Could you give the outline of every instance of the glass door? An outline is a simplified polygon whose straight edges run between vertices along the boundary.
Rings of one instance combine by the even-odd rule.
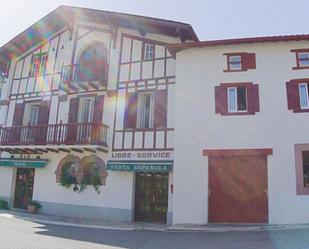
[[[28,204],[29,200],[32,200],[33,195],[34,177],[35,173],[35,169],[30,169],[18,168],[17,170],[16,181],[15,194],[14,203],[14,207],[17,208],[23,209],[27,209]]]
[[[166,222],[167,213],[168,209],[168,173],[137,173],[136,176],[135,204],[135,221],[160,222]]]

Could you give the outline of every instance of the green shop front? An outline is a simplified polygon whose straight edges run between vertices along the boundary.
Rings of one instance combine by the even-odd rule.
[[[46,166],[49,160],[34,159],[36,160],[25,159],[5,158],[0,158],[0,167],[7,167],[14,168],[16,171],[14,200],[13,204],[14,208],[22,209],[26,209],[28,205],[29,200],[32,200],[35,174],[35,169],[42,168]]]
[[[165,161],[108,161],[107,166],[107,170],[114,171],[127,171],[135,173],[134,208],[134,221],[161,222],[165,223],[167,221],[169,186],[169,174],[173,169],[173,160],[169,160]],[[171,186],[171,192],[172,190],[172,184]]]

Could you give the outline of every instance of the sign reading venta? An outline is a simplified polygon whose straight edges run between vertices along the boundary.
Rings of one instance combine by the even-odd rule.
[[[18,159],[0,159],[0,166],[5,167],[10,167],[27,168],[41,168],[45,167],[48,161],[49,160],[36,160]]]
[[[139,161],[133,162],[135,161],[110,161],[108,162],[107,163],[107,170],[118,171],[123,171],[144,172],[168,172],[172,171],[173,165],[173,161],[162,161],[150,162],[144,161],[146,162]]]

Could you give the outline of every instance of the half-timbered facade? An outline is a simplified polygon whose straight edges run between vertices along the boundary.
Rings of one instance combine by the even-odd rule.
[[[8,200],[12,208],[26,208],[30,198],[42,203],[42,213],[54,215],[83,217],[127,221],[161,221],[171,223],[172,218],[174,123],[175,60],[167,49],[167,44],[194,41],[198,40],[190,25],[166,20],[103,11],[68,7],[60,7],[25,31],[0,49],[1,70],[4,83],[1,91],[0,148],[0,197]],[[94,185],[95,192],[89,185]]]

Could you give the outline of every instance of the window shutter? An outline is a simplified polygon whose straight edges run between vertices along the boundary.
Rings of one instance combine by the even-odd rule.
[[[298,83],[294,81],[290,81],[286,83],[287,95],[288,109],[291,110],[295,111],[300,110],[300,99],[299,94]]]
[[[78,115],[79,103],[79,99],[77,98],[73,98],[70,100],[69,111],[68,123],[77,123]]]
[[[125,114],[124,121],[124,125],[126,129],[131,129],[136,128],[137,114],[137,106],[138,94],[136,93],[127,93],[126,100]]]
[[[65,141],[69,144],[72,144],[76,143],[77,137],[77,125],[76,125],[78,118],[79,100],[78,98],[72,98],[70,101],[69,109],[68,126],[67,137],[67,141]]]
[[[94,103],[93,116],[93,123],[97,124],[101,124],[102,122],[103,117],[104,101],[104,96],[97,96],[95,99]]]
[[[40,106],[38,120],[38,124],[39,126],[35,132],[36,136],[36,143],[45,143],[48,130],[47,126],[49,122],[50,108],[50,101],[42,101],[41,105]]]
[[[215,111],[216,113],[225,114],[227,113],[227,88],[223,86],[216,86],[215,89]]]
[[[23,121],[24,111],[25,103],[15,104],[15,109],[13,119],[12,126],[21,126]]]
[[[10,137],[10,141],[14,143],[19,144],[20,142],[21,132],[21,128],[18,126],[22,126],[24,113],[25,103],[15,104],[15,108],[12,125],[13,127],[11,130]],[[14,127],[15,126],[17,127]]]
[[[257,84],[254,84],[247,87],[247,93],[248,109],[248,113],[251,114],[255,114],[255,113],[260,111],[259,100],[259,89]]]
[[[256,69],[256,58],[255,53],[246,53],[242,55],[242,68],[245,70],[252,69]]]
[[[159,90],[155,92],[154,111],[154,127],[158,128],[167,127],[167,91],[165,90]]]

